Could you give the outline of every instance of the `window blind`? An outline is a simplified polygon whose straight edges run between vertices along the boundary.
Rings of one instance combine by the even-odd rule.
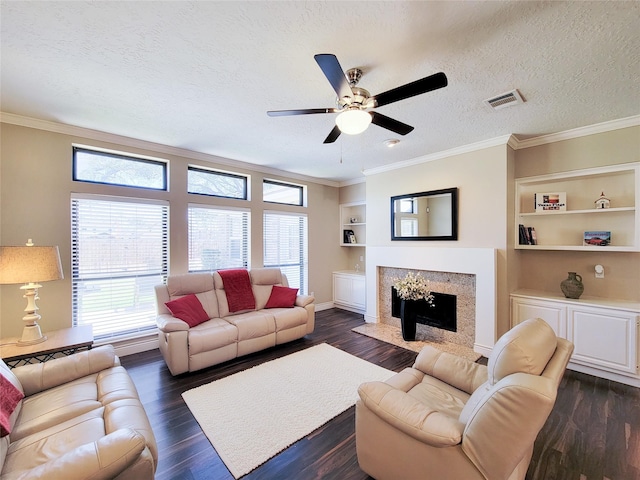
[[[304,294],[308,293],[308,266],[307,215],[299,214],[276,212],[264,212],[264,233],[263,237],[264,247],[264,267],[279,267],[286,275],[291,288],[299,288],[300,293]]]
[[[156,327],[156,317],[154,286],[164,282],[168,272],[168,203],[113,197],[87,195],[83,196],[73,196],[71,200],[72,240],[72,308],[74,325],[92,325],[94,336],[98,339],[135,335]]]

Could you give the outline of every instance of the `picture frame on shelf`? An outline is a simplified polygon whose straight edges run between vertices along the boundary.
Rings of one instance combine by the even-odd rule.
[[[549,192],[545,193],[534,193],[534,199],[535,211],[536,213],[558,211],[566,211],[567,203],[566,196],[566,192]]]
[[[354,241],[352,241],[352,237],[355,241],[355,234],[353,230],[347,229],[348,230],[343,230],[343,243],[357,243]]]
[[[601,246],[605,247],[611,244],[611,231],[584,231],[583,244],[585,246]]]

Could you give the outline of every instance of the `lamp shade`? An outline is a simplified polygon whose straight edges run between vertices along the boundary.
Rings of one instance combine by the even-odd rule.
[[[57,246],[5,246],[0,248],[0,284],[14,284],[34,282],[42,282],[63,279],[63,271]]]
[[[336,124],[342,133],[353,135],[359,134],[365,131],[368,127],[372,120],[371,115],[365,111],[357,109],[350,109],[339,114],[336,118]]]

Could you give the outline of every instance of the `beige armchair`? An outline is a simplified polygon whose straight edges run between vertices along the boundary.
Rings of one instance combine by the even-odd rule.
[[[541,319],[530,319],[518,325],[501,337],[492,350],[487,367],[427,346],[420,352],[412,368],[407,368],[385,382],[371,382],[360,385],[356,408],[356,442],[358,461],[362,470],[378,480],[393,479],[509,480],[524,479],[532,455],[534,442],[554,406],[559,384],[573,350],[573,344],[556,336],[550,326]]]

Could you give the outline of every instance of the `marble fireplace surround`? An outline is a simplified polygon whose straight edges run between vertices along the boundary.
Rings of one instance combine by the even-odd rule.
[[[379,323],[381,319],[380,313],[382,309],[378,302],[380,295],[379,269],[393,268],[468,274],[475,275],[475,337],[472,350],[488,357],[495,342],[497,313],[496,302],[497,293],[496,264],[496,250],[491,248],[436,248],[421,246],[402,246],[368,246],[366,260],[366,304],[365,321],[369,323]]]

